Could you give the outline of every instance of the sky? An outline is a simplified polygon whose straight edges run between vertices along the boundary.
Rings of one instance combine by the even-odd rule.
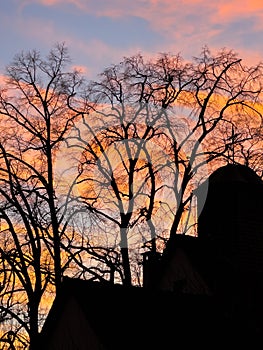
[[[213,52],[225,48],[235,50],[247,65],[254,65],[263,59],[263,4],[262,0],[154,0],[0,0],[0,74],[4,74],[4,70],[18,52],[36,49],[44,55],[57,43],[65,42],[72,60],[72,65],[81,68],[88,79],[96,79],[97,75],[110,65],[119,63],[125,57],[140,53],[147,58],[164,52],[175,54],[180,53],[186,60],[198,55],[206,44]]]

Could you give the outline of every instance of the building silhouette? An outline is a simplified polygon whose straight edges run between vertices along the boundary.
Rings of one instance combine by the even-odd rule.
[[[263,181],[253,170],[246,166],[238,164],[229,164],[216,170],[208,179],[209,185],[206,200],[198,219],[198,238],[209,246],[213,271],[211,287],[214,293],[223,301],[225,309],[234,319],[238,319],[251,330],[258,329],[258,334],[263,332],[262,312],[263,306],[262,296],[263,292]],[[199,193],[202,199],[202,186]]]
[[[229,164],[218,169],[207,179],[208,191],[205,198],[202,184],[197,191],[197,202],[201,209],[198,221],[198,237],[175,234],[162,255],[149,253],[144,255],[144,288],[105,284],[66,278],[62,284],[61,292],[57,296],[51,309],[41,334],[41,344],[44,349],[92,349],[173,349],[180,345],[188,346],[192,345],[213,348],[227,346],[247,345],[251,348],[256,344],[262,343],[263,325],[262,319],[263,305],[262,297],[263,293],[263,183],[253,170],[242,165]]]

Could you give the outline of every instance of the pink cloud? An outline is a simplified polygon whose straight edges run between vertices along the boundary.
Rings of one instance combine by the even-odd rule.
[[[50,6],[59,5],[72,4],[76,6],[78,8],[82,10],[84,10],[86,9],[86,5],[84,0],[22,0],[20,3],[21,8],[22,8],[31,4],[40,4],[44,6]]]
[[[0,86],[4,86],[6,83],[6,76],[4,75],[0,75]]]
[[[216,2],[205,0],[128,0],[95,1],[89,0],[24,0],[24,5],[32,3],[38,3],[44,6],[49,6],[71,4],[82,11],[95,16],[104,16],[116,19],[123,17],[132,16],[143,18],[151,29],[164,37],[164,43],[157,43],[153,49],[160,51],[181,52],[185,55],[194,53],[198,54],[203,46],[207,44],[212,49],[222,49],[216,46],[214,39],[221,36],[221,42],[223,42],[222,37],[228,39],[226,29],[233,21],[253,18],[254,30],[258,30],[263,28],[263,2],[260,0],[243,0],[241,3],[240,0],[217,0]],[[118,62],[120,58],[130,53],[133,54],[142,50],[133,46],[125,50],[114,48],[106,43],[96,39],[84,42],[75,38],[66,37],[66,42],[75,47],[89,57],[92,51],[93,60],[99,62],[108,62],[107,64]],[[59,33],[49,24],[43,25],[43,31],[31,31],[35,24],[31,23],[33,24],[28,26],[28,35],[35,36],[39,36],[43,39],[54,37],[59,41],[65,41],[63,33]],[[252,58],[251,51],[243,49],[238,51],[248,57],[248,61],[252,61],[260,57],[260,47],[258,52],[253,52]],[[241,48],[237,36],[233,37],[231,49]],[[151,53],[146,52],[147,55]]]
[[[182,13],[184,18],[189,14],[198,14],[198,9],[204,11],[211,9],[211,17],[215,22],[228,21],[238,17],[247,17],[252,15],[261,17],[263,9],[263,4],[261,0],[243,0],[242,3],[238,0],[234,0],[230,1],[226,0],[219,0],[216,2],[205,0],[147,0],[136,0],[132,1],[128,0],[118,0],[93,2],[93,0],[24,0],[20,2],[25,6],[34,3],[38,3],[47,6],[71,4],[91,14],[99,16],[117,17],[126,16],[137,16],[145,19],[150,22],[165,23],[170,22],[172,18],[178,18]]]
[[[91,0],[24,0],[24,5],[32,3],[38,3],[47,6],[71,4],[75,6],[83,11],[96,16],[105,16],[115,18],[126,16],[136,16],[145,19],[154,30],[161,32],[172,32],[175,28],[186,35],[194,32],[198,30],[199,26],[203,27],[211,28],[211,25],[220,24],[230,22],[236,18],[247,18],[252,16],[259,19],[261,24],[263,8],[263,4],[261,0],[243,0],[241,5],[240,0],[219,0],[215,2],[206,0],[147,0],[136,0],[132,1],[128,0],[95,1]],[[202,16],[202,22],[198,22],[192,21],[192,17],[200,15]]]

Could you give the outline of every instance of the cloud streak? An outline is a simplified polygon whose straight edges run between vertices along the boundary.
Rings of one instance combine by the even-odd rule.
[[[134,17],[141,18],[147,22],[148,26],[153,32],[161,34],[164,38],[164,44],[172,48],[171,41],[175,44],[182,44],[186,41],[190,40],[194,43],[198,43],[199,48],[201,43],[208,44],[214,40],[219,40],[223,43],[222,36],[224,36],[226,44],[233,42],[238,47],[238,40],[241,41],[242,35],[246,34],[239,29],[238,33],[233,33],[233,27],[237,21],[249,22],[250,24],[250,30],[261,31],[263,28],[263,3],[258,0],[246,0],[240,1],[234,0],[230,2],[226,0],[219,0],[216,2],[205,0],[177,0],[173,1],[169,0],[136,0],[132,1],[128,0],[97,1],[85,0],[25,0],[24,6],[36,3],[46,6],[58,6],[62,9],[67,5],[71,5],[77,9],[93,16],[110,18],[116,21],[125,17]],[[234,35],[240,36],[233,41]]]
[[[23,36],[29,45],[34,48],[40,44],[40,49],[45,46],[49,48],[53,43],[65,41],[73,54],[76,65],[85,66],[88,72],[100,71],[104,67],[114,63],[118,63],[122,57],[140,52],[147,56],[163,52],[181,53],[185,57],[197,56],[205,44],[213,50],[218,50],[224,47],[234,50],[243,55],[249,64],[257,63],[263,55],[263,50],[258,43],[263,34],[263,3],[258,0],[234,0],[230,2],[225,0],[212,1],[204,0],[108,0],[20,0],[15,14],[10,12],[8,21],[12,26],[8,25],[9,31],[16,30],[18,37]],[[18,4],[18,0],[9,1]]]
[[[181,14],[185,18],[191,14],[196,14],[199,16],[203,14],[209,15],[208,21],[212,23],[224,23],[240,18],[247,18],[252,16],[261,20],[263,11],[263,4],[261,0],[242,0],[233,0],[230,2],[226,0],[220,0],[213,2],[206,0],[177,0],[173,1],[169,0],[135,0],[131,2],[130,0],[122,0],[100,1],[95,2],[92,0],[25,0],[23,5],[28,5],[33,3],[37,3],[46,6],[63,5],[68,4],[72,5],[91,14],[98,16],[106,16],[116,18],[124,16],[136,16],[141,17],[153,23],[167,23],[171,23],[171,18],[178,18]]]

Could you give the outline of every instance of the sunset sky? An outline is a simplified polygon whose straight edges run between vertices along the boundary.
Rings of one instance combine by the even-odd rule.
[[[117,63],[125,56],[129,56],[140,52],[147,57],[162,52],[180,53],[187,59],[199,54],[203,46],[207,45],[212,51],[225,47],[237,51],[247,64],[257,63],[263,59],[263,2],[259,0],[219,0],[215,1],[201,0],[33,0],[1,0],[0,5],[0,25],[1,35],[0,74],[3,74],[4,68],[11,61],[15,54],[23,50],[36,49],[45,54],[56,42],[65,42],[73,61],[73,65],[80,66],[90,79],[94,79],[103,69],[113,63]]]

